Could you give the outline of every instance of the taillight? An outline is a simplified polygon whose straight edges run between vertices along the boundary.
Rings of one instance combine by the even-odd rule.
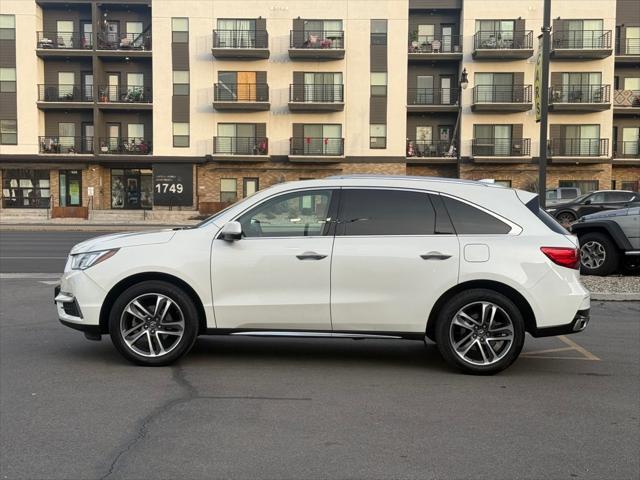
[[[556,264],[567,268],[578,269],[580,264],[580,252],[579,248],[555,247],[541,247],[541,251],[551,260]]]

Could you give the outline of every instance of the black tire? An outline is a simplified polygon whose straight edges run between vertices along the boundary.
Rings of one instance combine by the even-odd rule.
[[[521,352],[524,343],[525,333],[524,321],[521,313],[517,306],[506,296],[493,290],[485,289],[471,289],[457,294],[446,302],[438,313],[436,328],[436,334],[437,346],[441,354],[448,364],[467,373],[479,375],[489,375],[497,373],[505,369],[515,361]],[[478,302],[490,302],[504,311],[510,319],[513,329],[513,340],[510,346],[504,348],[497,361],[487,365],[478,365],[465,360],[456,353],[450,333],[451,325],[457,313],[462,309]]]
[[[581,248],[581,260],[580,269],[581,273],[585,275],[605,276],[617,271],[620,263],[620,256],[617,247],[611,238],[606,234],[599,232],[590,232],[579,237],[579,241]],[[604,260],[601,264],[596,266],[593,257],[595,251],[604,251]]]
[[[194,346],[198,333],[198,311],[191,297],[178,287],[167,282],[153,280],[142,282],[131,286],[118,297],[112,306],[109,317],[109,332],[113,343],[117,350],[128,360],[136,364],[146,366],[163,366],[171,364],[184,355]],[[179,310],[169,310],[169,316],[174,311],[177,318],[181,312],[184,322],[182,337],[173,343],[167,353],[151,357],[138,354],[128,346],[124,339],[121,327],[121,318],[125,309],[132,300],[142,296],[156,294],[167,297],[176,305]],[[170,337],[164,335],[165,339]]]
[[[577,220],[577,216],[574,214],[570,212],[562,212],[556,215],[556,219],[563,227],[567,227],[569,226]]]

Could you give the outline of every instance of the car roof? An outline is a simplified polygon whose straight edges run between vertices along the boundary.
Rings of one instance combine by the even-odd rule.
[[[350,180],[348,179],[361,180],[371,179],[384,180],[412,181],[429,182],[453,183],[491,187],[506,188],[500,185],[480,181],[463,179],[441,177],[423,176],[386,175],[364,174],[351,174],[347,175],[336,175],[323,178],[326,180]]]

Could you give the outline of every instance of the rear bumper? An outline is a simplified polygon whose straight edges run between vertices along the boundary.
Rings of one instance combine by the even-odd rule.
[[[528,332],[534,337],[541,337],[563,335],[581,332],[586,328],[590,320],[590,308],[578,310],[572,321],[568,324],[542,328],[536,328]]]

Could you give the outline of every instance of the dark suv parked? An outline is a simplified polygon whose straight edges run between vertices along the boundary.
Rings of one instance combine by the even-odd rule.
[[[591,214],[606,210],[615,210],[633,206],[637,202],[640,206],[640,194],[637,192],[622,190],[602,190],[589,193],[581,196],[569,202],[558,205],[553,205],[546,209],[547,213],[554,217],[559,223],[566,227],[585,215]]]
[[[571,226],[571,232],[577,235],[581,246],[581,273],[591,275],[606,275],[616,272],[620,266],[633,269],[640,267],[640,206],[603,212],[585,216]]]

